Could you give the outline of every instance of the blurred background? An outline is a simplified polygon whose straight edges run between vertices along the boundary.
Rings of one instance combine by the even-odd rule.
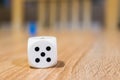
[[[58,30],[70,29],[75,30],[73,29],[86,30],[88,29],[93,30],[99,30],[108,28],[112,29],[114,28],[118,30],[119,30],[120,24],[120,1],[118,0],[0,0],[0,28],[1,30],[5,28],[6,29],[14,29],[16,30],[22,28],[25,30],[31,25],[37,27],[36,29],[38,30],[47,29],[54,29]]]

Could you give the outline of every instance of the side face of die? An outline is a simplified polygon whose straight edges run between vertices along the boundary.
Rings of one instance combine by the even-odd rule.
[[[36,38],[32,37],[34,38],[30,38],[28,41],[28,57],[29,65],[33,67],[40,68],[45,68],[53,66],[57,63],[57,52],[56,39],[53,40],[53,38],[46,38],[48,37],[44,38],[40,38],[42,37]]]

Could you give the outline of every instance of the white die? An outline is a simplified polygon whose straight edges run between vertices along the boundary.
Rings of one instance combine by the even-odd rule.
[[[28,60],[29,64],[31,67],[40,68],[45,68],[53,66],[57,64],[57,49],[56,38],[54,37],[42,36],[40,37],[32,37],[28,39]]]

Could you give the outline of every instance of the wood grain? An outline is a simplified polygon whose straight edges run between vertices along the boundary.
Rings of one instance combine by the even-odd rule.
[[[0,36],[1,40],[0,41],[0,80],[119,80],[120,78],[120,50],[119,41],[120,37],[118,34],[120,33],[111,34],[103,33],[99,34],[95,34],[91,32],[68,31],[43,31],[38,34],[38,36],[43,35],[50,35],[55,36],[57,37],[58,47],[58,62],[56,66],[50,68],[42,69],[37,69],[29,67],[27,59],[27,42],[28,36],[25,32],[10,34],[10,36],[9,37],[5,36],[6,37]],[[3,35],[2,32],[1,35]]]

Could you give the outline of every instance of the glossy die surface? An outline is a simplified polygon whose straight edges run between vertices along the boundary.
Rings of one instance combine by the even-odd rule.
[[[57,51],[56,38],[54,37],[42,36],[40,37],[32,37],[28,39],[28,60],[29,64],[31,67],[40,68],[45,68],[53,66],[57,63]]]

